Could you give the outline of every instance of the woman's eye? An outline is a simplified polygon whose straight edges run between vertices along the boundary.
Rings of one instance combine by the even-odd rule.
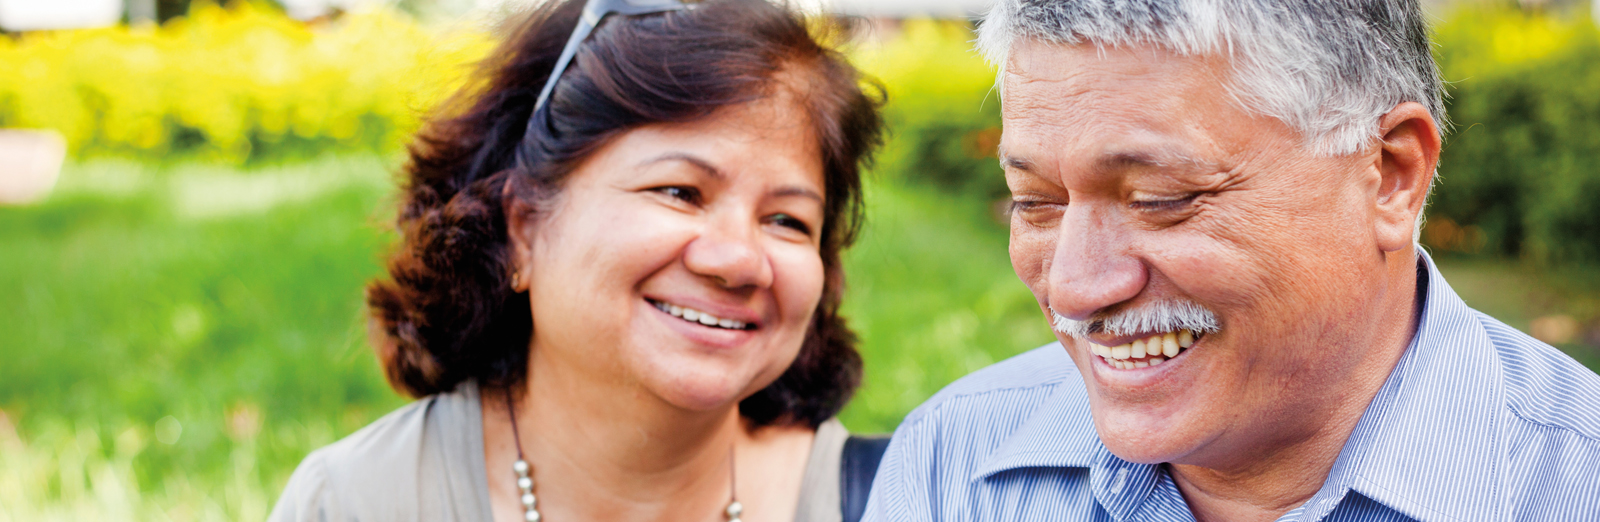
[[[770,218],[770,222],[788,228],[798,231],[809,236],[811,232],[811,228],[803,221],[790,215],[781,213],[775,215]]]
[[[655,189],[658,192],[669,197],[693,204],[699,204],[701,200],[701,193],[696,189],[691,187],[675,186],[668,186]]]

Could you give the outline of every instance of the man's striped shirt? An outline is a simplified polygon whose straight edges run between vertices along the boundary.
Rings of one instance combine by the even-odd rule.
[[[1559,351],[1466,306],[1424,254],[1424,311],[1413,341],[1347,441],[1322,487],[1309,501],[1282,516],[1279,521],[1600,521],[1600,377]],[[866,521],[1190,521],[1194,518],[1165,466],[1134,464],[1116,457],[1100,442],[1092,424],[1083,379],[1058,343],[1017,356],[955,382],[909,415],[897,431],[879,469]]]

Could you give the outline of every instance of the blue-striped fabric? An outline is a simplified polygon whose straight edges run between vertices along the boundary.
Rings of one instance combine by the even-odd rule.
[[[1322,488],[1305,504],[1282,516],[1279,521],[1600,521],[1600,377],[1562,353],[1466,306],[1423,254],[1427,278],[1423,318],[1411,345],[1352,433]],[[1092,424],[1082,379],[1059,344],[1050,344],[975,373],[952,384],[909,415],[897,431],[880,468],[868,508],[866,521],[1194,521],[1175,483],[1162,466],[1133,464],[1114,456],[1100,443]]]

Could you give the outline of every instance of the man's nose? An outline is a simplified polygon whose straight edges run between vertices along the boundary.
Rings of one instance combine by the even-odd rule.
[[[687,247],[684,253],[684,264],[691,273],[711,278],[720,286],[730,289],[749,287],[763,288],[772,285],[773,275],[771,267],[760,243],[759,226],[755,223],[745,223],[740,219],[720,216],[707,222],[701,233]]]
[[[1073,320],[1087,320],[1098,311],[1131,300],[1141,292],[1148,280],[1147,266],[1132,250],[1129,231],[1122,229],[1114,213],[1080,204],[1078,209],[1069,208],[1062,219],[1048,277],[1048,304],[1057,313]]]

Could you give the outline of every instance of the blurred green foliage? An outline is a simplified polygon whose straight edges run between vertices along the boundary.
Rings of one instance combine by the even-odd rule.
[[[1589,16],[1559,16],[1526,12],[1513,8],[1479,7],[1458,10],[1438,28],[1438,54],[1446,79],[1452,81],[1448,106],[1457,130],[1447,138],[1425,241],[1437,249],[1522,257],[1539,263],[1600,262],[1600,144],[1600,33]]]
[[[890,101],[883,114],[890,130],[888,145],[879,156],[881,174],[914,183],[937,187],[948,193],[995,200],[1008,194],[994,154],[1000,137],[1000,104],[995,87],[995,71],[971,48],[972,31],[967,23],[911,19],[899,25],[888,41],[866,45],[852,54],[858,65],[884,84]]]
[[[380,9],[353,13],[315,28],[286,18],[280,11],[236,1],[226,8],[209,3],[194,3],[189,15],[155,27],[126,27],[29,33],[14,39],[0,37],[0,127],[47,128],[60,131],[78,156],[112,155],[150,160],[179,154],[232,163],[319,154],[334,149],[393,150],[415,130],[421,117],[464,82],[473,64],[493,46],[488,35],[477,31],[432,31],[396,11]]]

